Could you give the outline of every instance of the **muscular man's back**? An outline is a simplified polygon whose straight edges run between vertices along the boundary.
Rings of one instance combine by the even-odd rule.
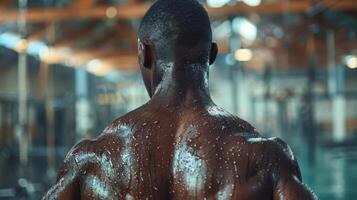
[[[159,199],[165,200],[176,199],[182,200],[189,199],[290,200],[309,200],[316,198],[301,182],[301,176],[296,162],[288,146],[279,139],[264,139],[246,122],[218,108],[211,99],[208,85],[209,67],[215,60],[218,50],[217,46],[212,40],[212,34],[209,20],[206,10],[195,0],[157,0],[145,15],[139,29],[138,51],[140,68],[146,88],[152,100],[140,108],[116,120],[95,140],[86,140],[76,145],[67,156],[56,183],[46,195],[45,199]]]
[[[282,176],[294,184],[301,184],[299,170],[288,148],[281,141],[274,139],[264,139],[248,123],[233,116],[214,105],[200,106],[191,105],[186,110],[182,107],[160,106],[149,104],[118,119],[110,125],[98,139],[91,141],[87,140],[76,145],[67,157],[65,164],[61,172],[62,184],[72,178],[76,179],[77,183],[71,189],[78,190],[79,194],[54,190],[49,192],[47,197],[54,197],[58,198],[64,195],[62,199],[72,199],[74,194],[83,199],[238,199],[243,200],[268,199],[286,199],[278,196],[285,186],[279,186],[280,168],[288,168],[288,172]],[[307,195],[306,198],[295,198],[299,199],[308,199],[309,195],[308,190],[304,189],[299,193],[295,193],[288,199],[294,199],[296,195]],[[58,185],[59,188],[66,185]]]

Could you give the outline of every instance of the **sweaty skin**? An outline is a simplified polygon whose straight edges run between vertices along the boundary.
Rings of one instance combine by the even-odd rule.
[[[312,200],[317,198],[303,183],[298,165],[289,147],[280,139],[263,137],[248,123],[220,108],[211,100],[208,89],[208,67],[214,62],[218,50],[216,44],[210,41],[206,56],[201,59],[196,59],[196,50],[181,46],[169,45],[163,50],[165,57],[157,53],[154,41],[139,41],[139,63],[145,85],[151,98],[149,102],[137,109],[117,119],[107,127],[97,139],[83,141],[73,147],[65,158],[56,183],[43,198],[64,200],[81,199],[105,199],[142,200],[146,199],[161,200],[214,200]],[[182,9],[190,9],[197,5],[188,0],[169,1],[169,3],[183,4]],[[186,45],[190,45],[196,39],[188,38]],[[156,6],[164,5],[165,0],[159,1]],[[157,9],[164,13],[165,7]],[[191,23],[190,19],[184,24]],[[201,63],[190,62],[195,60]]]
[[[207,95],[196,95],[183,97],[176,93],[174,97],[157,96],[145,105],[116,120],[95,140],[85,140],[75,146],[67,155],[55,186],[54,185],[43,199],[203,199],[276,200],[307,200],[315,198],[308,188],[302,184],[299,168],[289,147],[281,140],[274,138],[265,139],[248,123],[228,113],[214,104]]]

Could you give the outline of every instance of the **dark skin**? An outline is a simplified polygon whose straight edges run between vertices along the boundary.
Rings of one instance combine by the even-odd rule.
[[[217,45],[212,43],[207,63],[195,64],[189,64],[183,58],[179,57],[170,62],[161,60],[155,51],[155,46],[149,42],[139,42],[139,62],[145,85],[151,98],[148,103],[118,119],[108,126],[96,140],[85,140],[75,146],[68,154],[60,171],[57,182],[49,191],[43,199],[204,199],[275,200],[308,200],[317,199],[312,193],[302,182],[298,165],[288,146],[279,139],[262,137],[250,124],[227,112],[215,105],[210,97],[207,84],[208,74],[208,66],[214,62],[217,54]],[[177,66],[188,65],[183,68]]]

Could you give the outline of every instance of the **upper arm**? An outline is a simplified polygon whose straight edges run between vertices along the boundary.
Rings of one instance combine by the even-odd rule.
[[[64,200],[79,199],[80,195],[80,185],[79,180],[80,170],[81,170],[76,161],[77,157],[88,145],[88,141],[84,140],[73,147],[68,153],[60,170],[58,176],[56,183],[51,187],[43,198],[43,199],[50,200],[55,199]]]
[[[274,159],[277,164],[273,174],[274,178],[274,193],[273,191],[274,200],[313,200],[317,199],[316,195],[304,184],[303,185],[299,167],[290,148],[286,143],[279,139],[273,139],[273,143],[274,147],[272,148],[274,152],[273,151],[273,155],[277,156]]]

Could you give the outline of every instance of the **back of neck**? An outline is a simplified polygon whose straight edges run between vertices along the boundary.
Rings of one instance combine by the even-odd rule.
[[[208,65],[200,64],[194,64],[184,65],[172,64],[163,69],[164,73],[163,72],[162,80],[156,88],[155,92],[152,98],[152,101],[158,101],[156,100],[165,101],[169,101],[166,103],[179,104],[208,104],[211,100],[208,87]]]

